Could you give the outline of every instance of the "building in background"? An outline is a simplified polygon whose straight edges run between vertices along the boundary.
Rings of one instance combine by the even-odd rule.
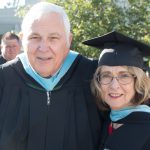
[[[16,11],[18,7],[23,6],[32,5],[40,1],[41,0],[0,0],[0,38],[5,32],[9,31],[13,31],[17,33],[20,32],[22,19],[17,16],[16,15]]]

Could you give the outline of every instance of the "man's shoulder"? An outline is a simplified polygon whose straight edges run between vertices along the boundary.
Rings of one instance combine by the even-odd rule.
[[[14,70],[14,68],[21,68],[19,67],[21,63],[19,59],[17,58],[14,59],[10,61],[7,61],[7,62],[1,65],[0,66],[0,71],[5,72],[9,72],[10,70]]]
[[[98,60],[96,59],[87,57],[80,54],[79,57],[79,61],[80,61],[85,64],[89,64],[94,65],[97,67],[98,63]]]
[[[81,77],[83,74],[84,78],[85,76],[89,76],[93,75],[93,74],[95,71],[97,67],[97,61],[95,60],[90,59],[87,57],[80,55],[79,54],[71,68],[74,68],[74,70],[78,75],[79,73]]]
[[[1,54],[0,57],[0,65],[1,65],[7,62],[6,59],[5,60]]]
[[[90,71],[91,69],[91,72],[95,72],[96,69],[98,65],[98,60],[89,58],[84,56],[82,56],[82,58],[81,63],[84,68],[85,71],[85,69]]]

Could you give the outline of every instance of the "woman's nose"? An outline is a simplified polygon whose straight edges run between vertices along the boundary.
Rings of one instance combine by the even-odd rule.
[[[115,88],[120,86],[119,82],[116,77],[113,77],[112,82],[111,80],[110,86]]]

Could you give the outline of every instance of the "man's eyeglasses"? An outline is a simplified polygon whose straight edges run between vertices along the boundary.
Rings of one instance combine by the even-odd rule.
[[[111,83],[112,82],[114,78],[121,84],[126,85],[124,84],[128,84],[137,76],[128,73],[124,73],[122,74],[121,74],[117,76],[113,76],[109,74],[103,74],[98,76],[97,79],[98,83],[106,85]]]

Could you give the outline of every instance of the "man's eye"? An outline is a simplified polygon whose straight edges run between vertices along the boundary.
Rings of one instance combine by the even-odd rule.
[[[58,37],[50,37],[50,40],[54,40],[59,38]]]
[[[39,39],[41,37],[35,36],[31,36],[33,37],[29,37],[29,39]]]
[[[34,36],[36,37],[31,37],[31,39],[36,39],[40,37],[38,37]]]

